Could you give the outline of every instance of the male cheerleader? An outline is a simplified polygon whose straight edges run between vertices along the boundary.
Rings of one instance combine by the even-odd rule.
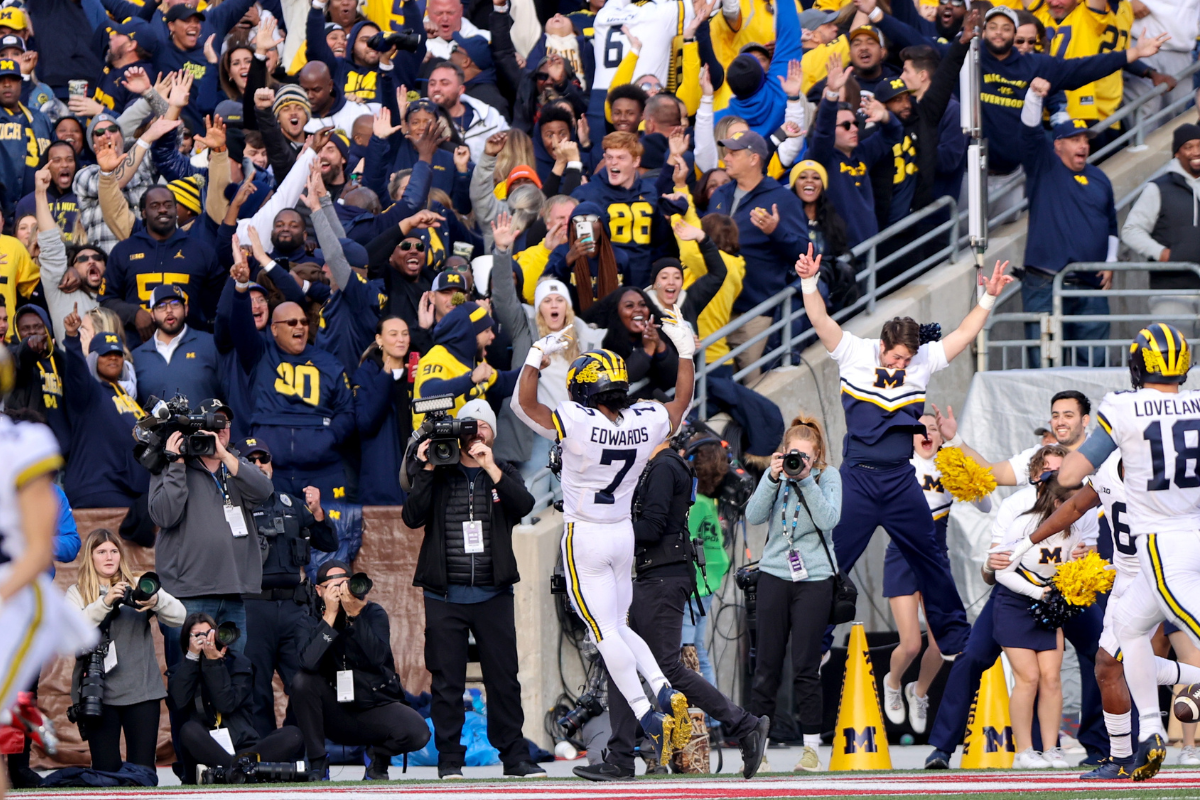
[[[984,294],[957,329],[940,341],[920,343],[918,324],[910,318],[895,318],[884,325],[880,339],[867,340],[844,331],[829,315],[818,289],[820,256],[814,259],[811,244],[807,255],[801,255],[797,263],[806,313],[822,343],[839,366],[847,431],[840,470],[843,482],[843,514],[832,534],[839,566],[848,572],[866,548],[876,527],[883,526],[913,572],[924,602],[928,623],[946,659],[951,660],[964,648],[970,628],[946,557],[938,546],[933,519],[910,461],[913,454],[913,434],[926,430],[918,421],[924,407],[926,386],[934,373],[944,368],[975,339],[1002,289],[1013,279],[1003,273],[1008,264],[997,262]]]
[[[1132,768],[1133,781],[1142,781],[1154,777],[1166,755],[1166,738],[1159,712],[1157,692],[1157,667],[1148,635],[1165,619],[1171,619],[1196,642],[1200,638],[1200,541],[1200,392],[1179,390],[1190,368],[1190,348],[1181,333],[1170,325],[1154,323],[1140,331],[1130,348],[1129,363],[1133,391],[1107,393],[1098,410],[1099,426],[1078,450],[1068,455],[1056,479],[1065,487],[1074,487],[1119,449],[1125,480],[1127,521],[1140,565],[1139,575],[1121,596],[1112,620],[1130,694],[1139,711],[1139,742]],[[1014,561],[1033,544],[1032,538],[1019,542],[1012,556]]]
[[[1095,667],[1096,678],[1100,688],[1105,721],[1110,741],[1110,756],[1091,772],[1080,775],[1083,780],[1114,780],[1130,778],[1134,760],[1131,739],[1131,701],[1120,656],[1121,650],[1113,630],[1113,619],[1123,596],[1140,572],[1136,540],[1132,537],[1128,526],[1123,467],[1119,453],[1112,453],[1076,493],[1030,535],[1030,541],[1036,544],[1085,516],[1093,509],[1100,507],[1111,531],[1114,545],[1113,560],[1116,576],[1107,601]],[[1155,656],[1156,677],[1159,685],[1191,684],[1200,682],[1200,668]]]
[[[27,687],[50,656],[73,654],[95,642],[96,631],[87,627],[81,615],[68,607],[45,573],[52,563],[52,545],[59,505],[51,487],[54,472],[63,464],[55,437],[46,425],[15,421],[0,413],[0,632],[0,710],[8,710],[19,692]],[[7,349],[0,347],[0,396],[7,396],[15,381],[14,365]],[[0,798],[4,795],[6,782],[0,769]]]
[[[618,355],[604,350],[586,352],[573,361],[566,376],[570,400],[551,410],[536,399],[543,359],[567,347],[567,338],[554,333],[534,343],[522,369],[512,407],[518,417],[543,437],[558,439],[562,448],[562,485],[565,531],[561,544],[571,603],[587,626],[589,636],[601,654],[611,678],[636,715],[662,764],[690,740],[691,726],[686,697],[670,687],[647,644],[627,626],[627,616],[632,597],[632,572],[635,544],[631,515],[632,496],[646,463],[656,446],[669,438],[691,406],[694,378],[694,339],[678,308],[665,314],[661,330],[678,351],[679,361],[675,398],[666,405],[651,401],[630,401],[625,363]],[[653,711],[638,678],[639,671],[655,693],[662,713]]]

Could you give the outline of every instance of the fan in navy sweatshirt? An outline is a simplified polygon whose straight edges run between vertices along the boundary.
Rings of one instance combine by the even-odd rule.
[[[410,410],[412,386],[406,362],[410,349],[409,327],[402,317],[390,314],[380,321],[375,341],[377,346],[372,348],[354,374],[355,410],[363,463],[370,466],[359,475],[359,502],[364,505],[403,505],[406,496],[398,481],[404,450],[411,431],[412,418]]]
[[[355,423],[352,394],[345,371],[335,356],[307,343],[308,321],[305,313],[297,303],[285,302],[274,308],[270,328],[273,338],[269,341],[259,335],[252,317],[247,266],[240,264],[234,268],[245,273],[234,293],[231,324],[232,334],[241,367],[250,380],[252,407],[251,436],[267,441],[275,463],[273,480],[277,490],[302,497],[304,486],[315,486],[327,497],[344,497],[345,479],[339,448],[354,429]]]
[[[1062,59],[1038,53],[1022,54],[1013,47],[1016,29],[1002,7],[995,7],[986,14],[982,47],[980,51],[981,87],[981,110],[984,135],[988,140],[988,168],[995,174],[1008,174],[1021,164],[1020,136],[1013,135],[1019,128],[1024,92],[1034,78],[1041,77],[1050,82],[1052,92],[1076,89],[1110,74],[1137,60],[1157,53],[1162,41],[1151,37],[1141,37],[1137,46],[1124,51],[1110,52],[1084,58]],[[894,17],[874,8],[870,13],[879,19],[875,22],[897,49],[913,45],[932,44],[944,58],[950,45],[929,38]]]
[[[64,393],[71,423],[71,458],[65,471],[64,487],[73,508],[98,508],[131,507],[149,488],[149,472],[134,459],[131,433],[137,421],[146,415],[136,401],[136,380],[133,366],[124,359],[124,349],[119,337],[114,333],[98,332],[89,343],[89,355],[85,357],[78,334],[80,323],[79,315],[71,314],[63,321],[66,329],[65,348]]]
[[[391,66],[381,64],[380,54],[366,45],[367,41],[381,30],[371,21],[359,21],[348,32],[345,57],[337,57],[327,43],[325,29],[325,16],[320,10],[313,8],[306,19],[306,52],[308,60],[322,60],[329,68],[335,82],[345,94],[356,94],[363,102],[382,102],[383,87],[379,80],[381,72],[390,71],[394,76],[394,85],[415,86],[420,65],[425,53],[424,41],[426,35],[423,25],[413,25],[411,31],[419,35],[421,43],[415,51],[398,51],[393,54]],[[398,4],[406,20],[419,20],[423,16],[417,2],[409,1]]]
[[[177,227],[176,202],[173,193],[166,186],[154,186],[144,193],[139,204],[145,226],[115,246],[109,256],[104,282],[101,289],[101,304],[114,310],[121,318],[133,337],[142,331],[148,339],[153,323],[146,306],[156,285],[170,283],[186,287],[189,297],[188,324],[210,330],[225,276],[217,261],[215,250],[201,236],[192,236]]]
[[[1089,130],[1086,120],[1070,120],[1053,128],[1053,144],[1047,142],[1042,129],[1042,103],[1051,86],[1044,79],[1034,79],[1025,97],[1020,134],[1026,180],[1026,191],[1030,201],[1028,231],[1024,262],[1027,273],[1021,284],[1023,305],[1027,312],[1051,311],[1053,276],[1071,263],[1115,261],[1119,242],[1117,219],[1112,186],[1104,171],[1087,162]],[[1093,298],[1064,298],[1065,314],[1108,314],[1108,300],[1102,296]],[[1066,334],[1068,339],[1107,339],[1108,323],[1069,324]],[[1109,288],[1111,273],[1085,272],[1067,276],[1068,280],[1096,288]],[[1077,347],[1076,365],[1087,365],[1087,352]],[[1038,338],[1037,324],[1026,324],[1026,338]]]
[[[352,268],[366,269],[368,259],[365,247],[349,239],[338,239],[335,230],[336,215],[330,202],[326,200],[312,214],[312,220],[321,249],[315,253],[336,287],[321,308],[315,346],[335,355],[349,375],[357,368],[364,352],[373,339],[382,308],[388,302],[382,280],[367,281]]]
[[[726,170],[732,180],[719,188],[710,198],[708,212],[730,215],[738,226],[739,253],[746,261],[746,272],[741,292],[733,303],[734,315],[742,314],[784,288],[790,280],[789,264],[793,264],[800,253],[806,251],[809,245],[807,220],[802,203],[796,195],[777,181],[763,174],[769,159],[767,143],[759,134],[750,131],[737,133],[720,143],[726,148]]]
[[[832,70],[818,110],[812,132],[811,147],[808,157],[825,166],[830,178],[828,194],[839,214],[846,221],[849,247],[853,247],[878,232],[874,195],[868,172],[877,161],[891,152],[893,146],[901,141],[903,129],[897,118],[881,103],[873,99],[864,100],[868,120],[877,123],[874,130],[860,141],[855,113],[849,106],[838,101],[838,93],[852,69],[840,67],[840,57],[834,56],[830,61]]]

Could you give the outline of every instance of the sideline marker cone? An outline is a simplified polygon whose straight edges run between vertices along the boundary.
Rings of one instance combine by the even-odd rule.
[[[1012,767],[1015,755],[1009,711],[1009,696],[1001,659],[997,659],[996,663],[983,674],[968,719],[968,727],[960,769],[1007,769]]]
[[[861,770],[887,770],[892,768],[875,676],[869,654],[863,624],[857,621],[852,627],[849,641],[847,661],[833,743],[833,752],[829,767],[830,771]]]

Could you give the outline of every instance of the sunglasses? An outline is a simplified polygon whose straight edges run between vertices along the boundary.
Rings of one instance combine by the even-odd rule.
[[[258,464],[271,464],[271,457],[269,454],[261,453],[255,453],[246,457],[248,462]]]
[[[841,128],[847,132],[856,127],[856,123],[849,121],[842,121],[844,122],[837,123],[836,126]]]
[[[550,76],[547,72],[543,71],[539,71],[534,74],[535,80],[539,82],[544,82],[550,80]]]
[[[657,83],[647,81],[638,85],[644,91],[648,92],[662,89],[661,88],[661,85]]]
[[[114,125],[103,127],[97,127],[93,132],[93,136],[98,135],[106,135],[115,134],[120,132],[120,127]]]
[[[424,242],[418,241],[404,240],[399,245],[399,249],[402,251],[414,250],[419,253],[424,252],[426,248]]]
[[[1027,44],[1036,46],[1038,43],[1038,39],[1034,38],[1028,39],[1018,37],[1014,39],[1014,45],[1025,45]]]
[[[104,263],[104,259],[97,254],[91,253],[87,254],[82,254],[76,257],[74,264],[80,264],[93,261],[100,263]]]
[[[294,318],[290,319],[279,320],[274,323],[275,324],[287,325],[289,327],[295,327],[297,326],[308,327],[309,323],[307,319],[303,318]]]

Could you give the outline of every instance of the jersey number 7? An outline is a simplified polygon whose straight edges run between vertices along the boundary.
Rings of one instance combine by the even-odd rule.
[[[604,489],[595,493],[593,502],[597,505],[610,505],[615,503],[614,493],[626,476],[637,459],[637,449],[603,449],[600,460],[600,465],[609,465],[620,462],[624,465],[619,469],[611,483]]]

